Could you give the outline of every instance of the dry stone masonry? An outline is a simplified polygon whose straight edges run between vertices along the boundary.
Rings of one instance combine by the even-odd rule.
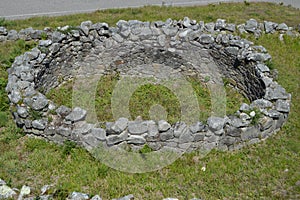
[[[140,149],[146,144],[154,151],[162,150],[189,151],[200,149],[208,150],[213,149],[231,150],[240,148],[248,144],[252,144],[267,138],[276,132],[286,122],[290,109],[291,95],[272,78],[270,70],[266,64],[271,58],[263,46],[255,46],[252,42],[235,35],[237,33],[254,33],[257,37],[265,33],[274,33],[298,36],[298,32],[284,23],[280,24],[269,22],[260,23],[252,19],[241,25],[231,24],[222,19],[209,23],[199,22],[186,18],[178,21],[170,19],[165,21],[145,22],[134,20],[125,21],[121,19],[114,28],[105,23],[93,23],[89,21],[82,22],[78,27],[62,27],[54,31],[47,28],[43,30],[24,29],[18,32],[0,27],[0,41],[23,39],[28,40],[36,39],[40,41],[37,47],[16,58],[9,72],[8,83],[6,88],[11,104],[11,109],[17,125],[23,128],[26,133],[59,143],[69,140],[90,150],[100,145],[107,148],[116,147],[122,147],[125,143],[133,149]],[[157,78],[169,76],[168,72],[158,74],[153,70],[153,65],[162,67],[167,66],[186,76],[201,71],[201,63],[204,57],[207,62],[215,62],[219,72],[223,77],[230,79],[230,83],[251,101],[250,105],[244,103],[234,115],[220,117],[210,116],[206,122],[196,122],[190,125],[182,121],[172,124],[162,120],[158,121],[138,119],[134,121],[121,117],[114,122],[107,122],[105,127],[90,123],[86,120],[89,114],[85,109],[79,107],[69,108],[63,105],[56,105],[44,96],[49,89],[57,87],[64,81],[74,78],[73,72],[77,70],[86,75],[97,73],[105,75],[114,73],[149,76]],[[200,78],[206,74],[198,74]],[[87,66],[82,70],[81,65]],[[215,74],[208,74],[213,78]]]

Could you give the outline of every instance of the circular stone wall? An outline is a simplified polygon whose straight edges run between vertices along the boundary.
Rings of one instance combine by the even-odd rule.
[[[9,70],[9,81],[6,89],[11,103],[11,108],[17,124],[24,129],[25,133],[41,137],[57,143],[62,143],[67,140],[73,141],[89,150],[102,146],[106,148],[121,148],[128,145],[133,149],[140,149],[146,144],[154,151],[170,151],[182,152],[200,149],[209,150],[215,148],[225,150],[237,149],[248,144],[255,143],[272,135],[285,123],[290,109],[290,94],[270,77],[270,69],[263,63],[272,58],[262,46],[254,46],[252,42],[226,32],[232,31],[232,24],[226,24],[224,20],[218,20],[212,29],[206,24],[186,18],[182,21],[168,20],[164,22],[119,21],[116,27],[110,27],[105,23],[99,23],[93,24],[89,21],[83,22],[79,27],[62,32],[58,31],[52,32],[50,40],[40,40],[38,47],[16,58],[12,66]],[[182,119],[187,119],[172,125],[163,120],[158,121],[148,120],[131,120],[126,113],[126,102],[136,87],[146,83],[159,83],[169,88],[179,99],[182,107],[190,105],[186,110],[182,109]],[[192,110],[198,113],[197,106],[192,99],[185,102],[185,97],[191,93],[180,92],[189,87],[185,80],[185,76],[196,76],[202,80],[209,78],[211,98],[224,97],[222,78],[227,78],[232,85],[251,101],[251,105],[243,104],[235,115],[226,116],[216,107],[207,122],[201,122],[197,121],[196,115],[187,115]],[[116,122],[107,122],[105,128],[101,128],[95,116],[94,109],[95,88],[100,76],[113,73],[119,73],[123,78],[121,83],[117,89],[112,104],[116,107],[114,114]],[[75,78],[73,98],[74,109],[61,105],[56,105],[44,95],[47,91],[58,86],[63,82]]]

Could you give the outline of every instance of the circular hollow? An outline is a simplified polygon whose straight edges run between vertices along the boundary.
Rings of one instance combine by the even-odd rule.
[[[13,114],[17,123],[27,133],[59,143],[70,140],[84,147],[106,164],[116,169],[129,172],[142,172],[156,170],[173,162],[186,151],[199,150],[203,156],[213,148],[225,150],[239,149],[243,146],[257,142],[270,136],[281,127],[286,120],[289,112],[290,95],[270,77],[269,68],[263,63],[270,59],[270,55],[256,49],[264,49],[255,46],[249,41],[217,30],[212,34],[205,33],[200,23],[188,26],[182,22],[172,21],[150,23],[134,21],[119,21],[116,27],[109,27],[104,23],[83,22],[80,27],[65,34],[58,32],[52,32],[52,40],[40,41],[39,46],[21,56],[17,57],[10,70],[7,88]],[[181,109],[181,121],[171,124],[164,120],[155,121],[138,119],[132,121],[129,111],[129,100],[136,88],[147,83],[161,84],[173,92],[179,100]],[[112,110],[115,122],[105,122],[105,128],[98,122],[95,110],[95,95],[98,82],[101,77],[108,74],[119,74],[120,78],[112,94]],[[200,110],[192,87],[185,77],[195,76],[208,85],[212,107],[211,117],[205,122],[200,122],[198,118]],[[51,89],[70,79],[74,79],[72,102],[73,108],[55,104],[43,95]],[[240,109],[233,115],[226,116],[226,94],[223,79],[238,90],[251,101],[250,105],[242,104]],[[158,105],[154,110],[159,109],[164,116],[165,114]]]

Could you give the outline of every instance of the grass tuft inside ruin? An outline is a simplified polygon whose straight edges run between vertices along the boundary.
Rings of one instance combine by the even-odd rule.
[[[152,119],[157,121],[163,119],[173,124],[181,120],[181,115],[182,115],[180,102],[174,93],[168,88],[162,85],[152,84],[145,84],[137,88],[130,98],[129,105],[125,105],[125,101],[123,106],[129,106],[130,116],[132,120],[136,119],[139,116],[146,120]],[[112,111],[111,104],[112,94],[115,87],[119,80],[119,75],[105,75],[100,78],[95,95],[95,108],[98,121],[102,122],[111,121],[115,121]],[[199,106],[199,113],[198,120],[204,122],[211,116],[211,97],[209,89],[207,85],[196,78],[192,77],[187,77],[186,79],[193,88],[194,96],[191,98],[196,98]],[[46,96],[58,105],[65,105],[72,108],[73,85],[74,81],[69,81],[56,88],[50,90]],[[226,114],[234,114],[239,108],[242,103],[248,103],[248,100],[236,90],[231,87],[227,84],[224,85],[226,93]],[[166,115],[159,116],[158,113],[156,117],[151,115],[151,108],[152,108],[158,105],[165,111]]]

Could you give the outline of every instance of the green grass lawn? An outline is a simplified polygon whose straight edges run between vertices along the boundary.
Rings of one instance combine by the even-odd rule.
[[[34,194],[38,194],[41,187],[46,184],[54,184],[52,191],[55,192],[56,199],[61,199],[74,190],[92,194],[98,194],[104,199],[108,199],[122,196],[132,193],[138,199],[160,199],[171,196],[181,199],[187,199],[195,197],[206,199],[299,199],[300,189],[299,183],[300,179],[300,85],[300,38],[284,37],[284,41],[279,41],[277,34],[272,35],[264,35],[257,40],[252,36],[247,36],[249,40],[265,47],[273,58],[274,68],[278,70],[279,74],[278,82],[292,94],[292,109],[287,123],[276,135],[262,143],[234,152],[222,152],[214,151],[202,159],[197,152],[186,154],[172,164],[165,168],[154,172],[141,174],[130,174],[117,171],[107,167],[99,162],[83,149],[75,148],[71,145],[60,146],[36,139],[26,137],[15,125],[9,113],[9,108],[5,90],[7,79],[6,70],[13,61],[14,57],[33,47],[34,43],[21,41],[0,43],[0,170],[0,178],[8,182],[11,186],[19,188],[25,184],[31,186]],[[273,21],[278,23],[285,22],[290,26],[295,26],[300,23],[300,10],[267,3],[250,3],[250,6],[240,2],[239,4],[228,4],[212,5],[201,7],[184,7],[180,8],[168,7],[146,7],[142,8],[100,11],[92,13],[49,18],[44,17],[15,21],[0,21],[0,25],[5,25],[10,29],[19,29],[31,26],[36,29],[41,29],[47,26],[53,27],[67,25],[79,25],[81,21],[90,20],[94,22],[108,22],[111,26],[120,19],[137,19],[145,21],[162,20],[169,18],[179,19],[185,16],[198,20],[214,21],[218,18],[225,18],[228,22],[239,23],[244,22],[250,18],[255,18],[260,21],[264,20]],[[206,165],[206,172],[200,169]]]

